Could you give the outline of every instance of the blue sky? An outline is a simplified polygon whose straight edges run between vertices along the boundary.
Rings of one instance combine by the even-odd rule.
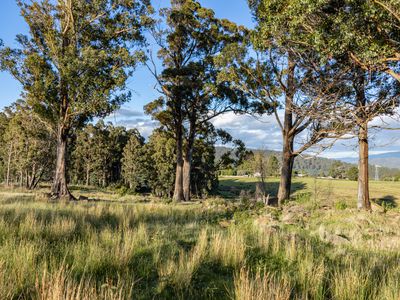
[[[119,125],[138,128],[143,135],[147,136],[157,124],[143,114],[143,105],[159,96],[154,88],[156,82],[145,67],[139,67],[133,76],[128,82],[128,88],[133,94],[132,101],[124,105],[120,110],[112,115],[107,119]],[[248,147],[281,150],[281,135],[273,116],[268,116],[258,119],[248,116],[236,116],[232,114],[227,114],[214,121],[215,126],[229,131],[236,138],[242,139]],[[0,0],[0,37],[7,46],[17,46],[15,42],[15,36],[20,33],[27,33],[28,29],[20,14],[15,0]],[[204,7],[212,8],[218,17],[227,18],[239,24],[249,27],[253,26],[251,15],[247,5],[247,0],[199,0]],[[400,150],[399,132],[391,130],[376,133],[371,135],[371,153],[380,153]],[[9,105],[19,97],[21,91],[18,83],[8,74],[0,72],[0,108]],[[344,157],[357,157],[357,151],[354,141],[344,140],[338,142],[332,150],[322,153],[323,156],[339,158]],[[156,9],[167,6],[170,0],[153,0],[153,5]],[[394,127],[400,127],[396,121],[387,120]]]

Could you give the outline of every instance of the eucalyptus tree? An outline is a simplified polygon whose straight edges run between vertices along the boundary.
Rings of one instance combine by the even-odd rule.
[[[130,98],[130,94],[124,92],[125,84],[136,64],[144,59],[137,47],[143,44],[143,28],[152,21],[147,17],[150,8],[149,0],[101,0],[89,1],[67,0],[19,0],[18,4],[21,10],[21,14],[29,27],[29,36],[17,35],[18,48],[14,49],[7,47],[0,48],[0,69],[9,71],[22,85],[25,97],[41,120],[49,124],[57,137],[57,156],[51,192],[54,198],[64,197],[73,198],[67,186],[67,171],[66,162],[68,150],[68,138],[72,130],[80,127],[93,118],[106,115]]]
[[[390,75],[380,72],[367,72],[357,65],[346,75],[348,81],[349,93],[339,104],[336,114],[342,115],[342,119],[353,124],[352,129],[348,132],[357,137],[359,156],[358,167],[359,171],[358,176],[358,208],[369,210],[371,209],[369,190],[369,133],[371,129],[381,129],[386,127],[383,117],[392,117],[396,116],[400,101],[400,84]]]
[[[190,179],[193,151],[196,135],[207,127],[211,119],[228,111],[236,110],[245,105],[246,100],[241,91],[236,91],[231,88],[228,82],[218,82],[217,77],[219,70],[213,59],[225,47],[231,43],[235,43],[243,37],[244,28],[240,27],[229,21],[216,18],[212,10],[201,7],[200,3],[194,0],[173,0],[170,8],[161,10],[161,16],[164,20],[165,27],[155,32],[154,36],[160,48],[158,56],[162,63],[163,69],[159,74],[153,66],[148,66],[159,83],[159,91],[164,95],[147,106],[146,111],[172,132],[176,141],[176,163],[174,201],[190,200]]]
[[[339,99],[346,95],[346,90],[341,88],[344,84],[344,79],[336,73],[336,65],[332,64],[319,65],[318,59],[314,53],[306,50],[300,53],[278,42],[280,35],[285,35],[285,29],[280,27],[274,36],[272,23],[265,25],[260,19],[259,27],[249,35],[248,40],[241,44],[239,43],[226,48],[218,58],[218,64],[224,67],[224,71],[219,74],[221,80],[228,81],[238,89],[243,90],[251,99],[252,110],[254,114],[273,114],[282,133],[282,150],[280,182],[278,193],[278,200],[279,204],[290,197],[292,174],[295,158],[306,151],[319,146],[316,150],[321,151],[330,146],[335,139],[344,133],[344,124],[340,122],[334,112]],[[265,26],[271,29],[270,35],[265,37],[263,31]],[[321,143],[325,139],[330,139],[329,143]]]
[[[335,1],[331,0],[315,1],[285,0],[252,0],[248,1],[258,20],[261,43],[263,43],[262,37],[271,33],[279,45],[289,49],[293,52],[303,54],[306,50],[318,54],[319,64],[331,63],[338,66],[336,76],[341,79],[344,84],[347,91],[343,94],[344,104],[335,108],[335,113],[345,119],[347,124],[352,123],[359,141],[359,191],[358,204],[360,208],[370,209],[368,179],[368,125],[373,119],[382,115],[393,114],[397,103],[396,96],[399,87],[386,74],[398,81],[400,80],[400,48],[399,44],[400,36],[399,17],[400,7],[397,0],[351,0]],[[350,127],[346,126],[350,132]]]
[[[326,58],[347,56],[361,68],[368,71],[385,72],[400,82],[400,5],[398,0],[343,0],[339,1],[331,0],[313,1],[291,0],[249,0],[250,6],[257,11],[260,19],[273,21],[274,27],[279,28],[283,26],[288,31],[287,40],[294,47],[301,46],[312,47]]]

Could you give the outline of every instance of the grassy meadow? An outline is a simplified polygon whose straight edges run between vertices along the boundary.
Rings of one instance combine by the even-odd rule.
[[[305,198],[329,205],[337,203],[344,203],[346,206],[355,208],[357,203],[357,181],[326,179],[319,179],[307,177],[302,178],[294,177],[292,184],[293,198]],[[400,182],[376,181],[370,181],[370,196],[372,201],[381,205],[384,203],[392,208],[397,207],[400,196]],[[254,191],[258,179],[254,177],[230,177],[228,176],[219,178],[220,186],[220,190],[221,194],[228,198],[234,198],[240,195],[240,191]],[[273,177],[267,179],[266,188],[268,193],[274,196],[277,194],[279,185],[279,178]]]
[[[355,208],[356,182],[316,180],[307,178],[295,179],[294,200],[279,209],[272,207],[267,208],[248,200],[242,190],[250,191],[254,188],[257,178],[220,178],[221,196],[202,201],[178,204],[143,196],[122,196],[115,192],[75,189],[74,194],[96,199],[65,203],[49,202],[41,192],[32,193],[3,189],[0,193],[0,299],[250,299],[400,299],[400,234],[397,227],[400,221],[400,214],[396,204],[400,194],[399,183],[372,182],[372,197],[386,201],[389,205],[376,205],[373,213],[357,212]],[[268,188],[272,193],[277,186],[277,179],[269,179]]]

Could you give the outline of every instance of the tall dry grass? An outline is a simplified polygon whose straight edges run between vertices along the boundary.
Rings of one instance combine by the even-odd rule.
[[[399,299],[400,255],[396,249],[378,252],[368,248],[361,250],[357,245],[340,247],[328,244],[312,236],[307,230],[282,226],[276,230],[264,231],[252,225],[252,216],[248,211],[232,213],[233,207],[222,205],[215,207],[200,204],[186,205],[170,205],[159,203],[49,203],[23,197],[10,195],[0,199],[0,299],[233,299]],[[220,226],[221,221],[232,221],[229,226]]]

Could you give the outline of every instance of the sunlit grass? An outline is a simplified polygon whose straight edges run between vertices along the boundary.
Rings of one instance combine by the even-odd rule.
[[[256,212],[221,199],[191,204],[168,204],[160,202],[139,203],[131,201],[59,203],[38,201],[34,194],[8,192],[0,195],[0,299],[399,299],[400,257],[398,248],[380,248],[366,246],[365,240],[355,238],[350,245],[336,246],[322,241],[316,232],[319,226],[325,226],[326,230],[350,230],[352,226],[338,225],[346,219],[355,224],[365,216],[357,217],[352,210],[320,210],[313,208],[313,214],[306,228],[280,224],[276,230],[266,230],[255,225]],[[370,214],[364,226],[372,229],[382,224],[383,235],[390,235],[384,215]],[[258,214],[272,213],[261,209]]]
[[[324,202],[331,204],[343,202],[349,207],[357,207],[357,181],[326,179],[318,179],[307,177],[301,178],[293,177],[292,194],[293,198],[307,194],[310,199],[316,198],[319,203]],[[370,180],[370,196],[373,201],[387,200],[400,209],[400,182],[380,181],[376,181]],[[219,178],[220,188],[223,194],[225,193],[231,196],[239,194],[241,190],[246,190],[255,191],[255,185],[259,179],[252,177],[244,177],[226,176]],[[276,196],[279,184],[279,178],[275,177],[268,177],[266,181],[266,186],[267,192],[272,196]]]

